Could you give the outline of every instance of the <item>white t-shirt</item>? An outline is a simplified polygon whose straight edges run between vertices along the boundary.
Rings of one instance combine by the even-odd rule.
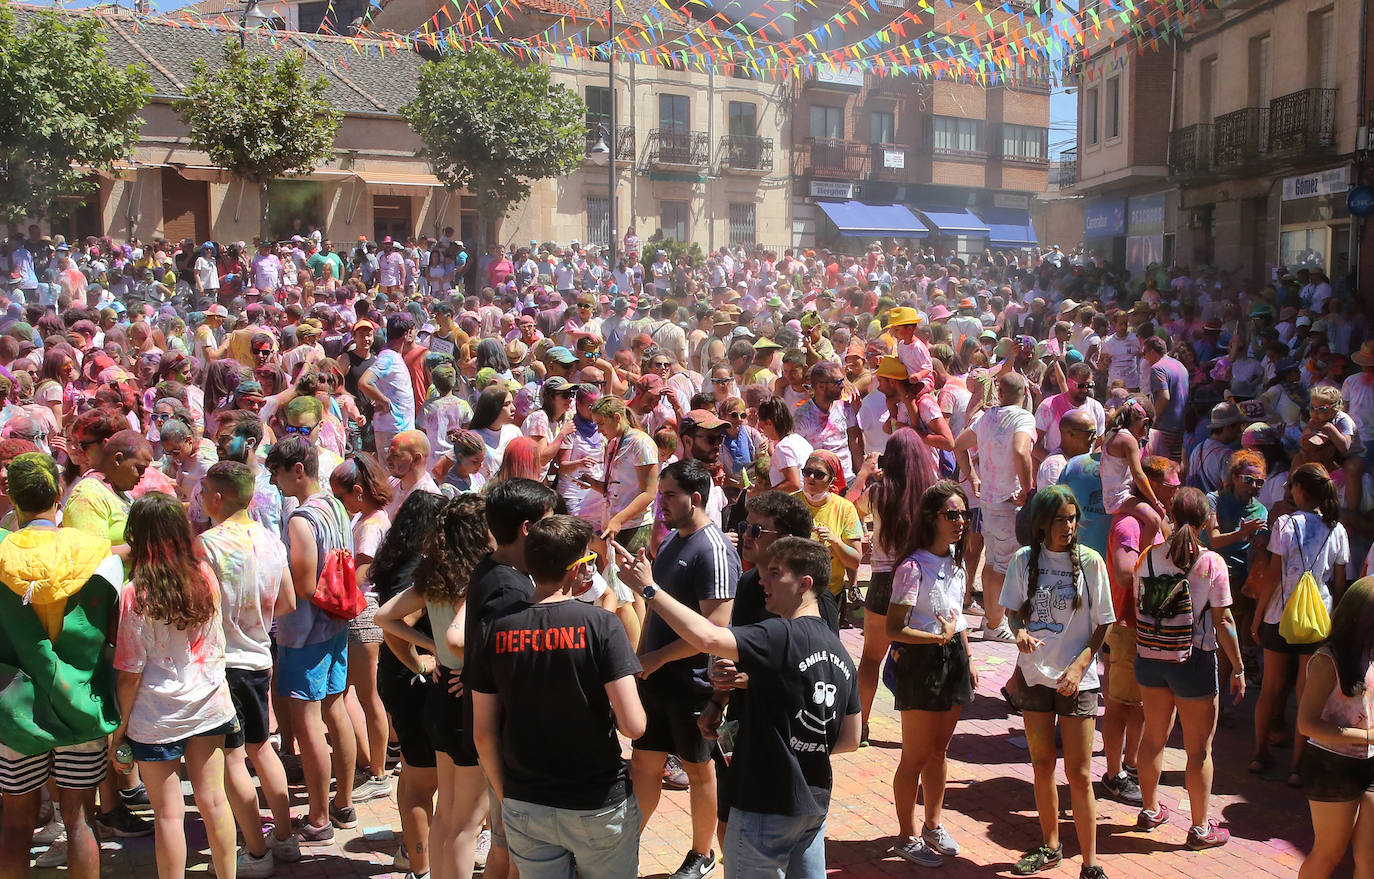
[[[1233,601],[1226,561],[1215,552],[1208,550],[1202,552],[1186,575],[1193,612],[1193,645],[1196,649],[1215,651],[1218,645],[1215,627],[1211,620],[1211,608],[1231,607]],[[1181,569],[1168,559],[1167,545],[1157,544],[1148,550],[1148,559],[1143,558],[1138,562],[1132,588],[1132,600],[1138,601],[1141,576],[1148,575],[1151,569],[1156,576],[1182,573]]]
[[[369,368],[376,377],[376,389],[394,404],[389,412],[379,407],[374,416],[374,427],[379,430],[396,433],[411,429],[415,426],[414,399],[410,374],[401,355],[393,349],[387,348],[380,353]]]
[[[921,548],[909,556],[894,571],[891,602],[908,607],[905,625],[914,630],[937,634],[942,631],[941,619],[953,616],[956,620],[956,632],[967,630],[967,622],[962,612],[965,593],[966,573],[961,561],[952,555],[938,556]]]
[[[811,444],[803,437],[795,432],[782,438],[778,443],[774,444],[770,458],[769,474],[771,486],[779,484],[783,478],[783,468],[794,468],[801,469],[813,451]]]
[[[201,290],[205,291],[218,290],[220,283],[216,265],[214,261],[202,256],[196,259],[194,266],[194,272]]]
[[[1265,611],[1263,621],[1269,624],[1279,624],[1284,608],[1303,573],[1310,570],[1318,586],[1322,600],[1329,612],[1332,606],[1332,598],[1328,586],[1333,570],[1349,561],[1350,547],[1346,531],[1339,522],[1331,529],[1314,513],[1300,511],[1278,517],[1273,524],[1268,548],[1271,553],[1280,556],[1282,563],[1282,575],[1279,588],[1275,590]]]
[[[1102,347],[1103,353],[1109,357],[1108,381],[1122,380],[1128,390],[1139,390],[1141,385],[1139,368],[1141,351],[1141,342],[1134,333],[1129,333],[1124,339],[1114,333],[1104,340]]]
[[[1061,451],[1060,422],[1064,416],[1074,412],[1084,412],[1093,418],[1097,436],[1104,436],[1106,427],[1106,416],[1104,406],[1090,395],[1082,406],[1073,406],[1067,396],[1060,394],[1045,398],[1037,409],[1035,415],[1036,430],[1045,434],[1045,451],[1050,454],[1055,454]]]
[[[1023,433],[1035,440],[1035,418],[1020,406],[998,406],[984,411],[972,428],[978,439],[977,470],[982,483],[980,499],[983,503],[1004,501],[1014,496],[1021,486],[1016,471],[1013,441],[1016,434]]]
[[[1089,643],[1095,627],[1116,622],[1104,561],[1096,551],[1080,545],[1080,579],[1077,585],[1073,583],[1071,561],[1067,552],[1040,551],[1037,589],[1031,605],[1027,628],[1030,635],[1042,641],[1042,645],[1031,653],[1018,653],[1017,665],[1029,685],[1056,687],[1059,678]],[[1001,600],[1002,607],[1019,612],[1027,596],[1030,547],[1022,547],[1013,555],[1005,578]],[[1080,690],[1094,689],[1099,686],[1096,662],[1090,662],[1079,684]],[[1076,609],[1074,599],[1080,587],[1083,595]]]
[[[884,429],[890,417],[886,395],[876,388],[861,399],[855,415],[858,426],[863,432],[865,453],[882,452],[890,435]]]
[[[616,438],[605,441],[605,470],[607,482],[607,515],[612,516],[626,509],[634,498],[640,494],[638,467],[658,463],[657,449],[651,438],[641,430],[629,429]],[[635,519],[623,523],[622,528],[628,530],[653,523],[653,505],[649,504]]]
[[[1346,410],[1355,422],[1360,439],[1367,444],[1374,441],[1374,375],[1361,372],[1347,378],[1341,389]]]
[[[221,595],[221,613],[225,638],[225,660],[228,667],[261,671],[273,667],[269,633],[275,616],[275,604],[282,576],[288,564],[286,548],[279,535],[253,520],[232,518],[206,531],[199,537],[207,559],[219,578]]]
[[[482,438],[488,450],[481,468],[479,472],[485,481],[489,481],[495,476],[501,465],[505,449],[512,440],[522,435],[520,427],[514,424],[506,424],[497,431],[487,428],[475,429]]]

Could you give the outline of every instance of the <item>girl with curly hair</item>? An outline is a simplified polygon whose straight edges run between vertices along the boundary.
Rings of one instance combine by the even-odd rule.
[[[428,836],[433,879],[457,879],[471,875],[474,865],[476,844],[487,809],[485,796],[459,802],[460,779],[464,726],[460,698],[449,689],[463,667],[467,588],[470,576],[490,548],[483,496],[465,493],[449,501],[440,512],[434,528],[423,545],[412,585],[387,602],[377,614],[376,621],[387,635],[421,648],[433,657],[432,663],[419,659],[421,671],[432,675],[436,683],[428,691],[424,713],[426,727],[436,748],[438,798]],[[405,620],[422,611],[427,614],[433,635],[427,635]]]
[[[184,757],[197,808],[203,818],[217,875],[232,876],[236,867],[236,825],[224,790],[225,740],[241,732],[226,679],[225,637],[220,617],[218,581],[192,531],[180,500],[154,491],[133,502],[124,533],[129,547],[128,569],[129,583],[121,599],[119,631],[114,666],[118,671],[117,694],[122,719],[111,740],[111,757],[122,774],[132,771],[132,764],[119,762],[118,748],[127,741],[148,791],[156,825],[156,856],[159,879],[180,879],[185,873],[187,847],[183,823],[185,807],[178,770]]]
[[[1017,666],[1027,684],[1019,700],[1033,769],[1036,804],[1044,842],[1024,855],[1012,869],[1017,875],[1026,875],[1056,866],[1064,859],[1059,837],[1059,806],[1056,779],[1056,718],[1061,731],[1075,827],[1083,858],[1080,879],[1102,879],[1106,875],[1096,861],[1096,811],[1090,771],[1099,685],[1095,659],[1115,618],[1105,564],[1098,552],[1078,544],[1077,533],[1082,507],[1068,487],[1057,485],[1039,491],[1030,503],[1030,545],[1017,550],[1010,561],[1000,601],[1016,624]]]

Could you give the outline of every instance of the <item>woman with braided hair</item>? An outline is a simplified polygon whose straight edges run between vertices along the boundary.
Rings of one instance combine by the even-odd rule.
[[[1024,855],[1013,868],[1016,875],[1027,875],[1058,865],[1063,858],[1059,835],[1055,724],[1059,720],[1076,832],[1083,858],[1080,879],[1104,879],[1105,873],[1096,863],[1096,808],[1091,782],[1091,760],[1098,695],[1098,678],[1094,659],[1115,619],[1105,564],[1097,551],[1078,545],[1077,530],[1082,507],[1069,489],[1058,484],[1038,492],[1030,503],[1031,544],[1016,551],[1009,565],[1001,600],[1017,627],[1018,668],[1026,682],[1020,704],[1034,775],[1035,796],[1044,842]]]

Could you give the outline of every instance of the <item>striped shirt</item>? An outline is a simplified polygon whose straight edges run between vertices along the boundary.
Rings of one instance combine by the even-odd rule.
[[[672,530],[661,544],[653,565],[654,583],[695,612],[702,613],[702,601],[733,599],[741,568],[736,550],[717,525],[709,523],[686,536]],[[653,682],[709,689],[706,654],[696,655],[666,664],[648,679]],[[657,614],[650,614],[644,633],[644,652],[655,650],[680,639]]]

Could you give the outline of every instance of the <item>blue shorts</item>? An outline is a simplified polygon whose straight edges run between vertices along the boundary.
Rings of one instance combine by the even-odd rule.
[[[280,694],[301,701],[321,701],[327,697],[343,693],[347,686],[347,630],[345,629],[325,641],[301,647],[278,646],[277,682]]]
[[[241,728],[238,718],[236,716],[213,729],[174,742],[151,744],[138,742],[132,739],[127,739],[134,759],[140,762],[163,762],[180,760],[184,755],[187,743],[192,738],[221,736],[225,737],[238,733]]]
[[[1216,697],[1218,693],[1217,664],[1216,652],[1193,648],[1189,659],[1183,662],[1174,662],[1136,657],[1134,663],[1135,674],[1140,687],[1168,688],[1177,699],[1206,699]]]

